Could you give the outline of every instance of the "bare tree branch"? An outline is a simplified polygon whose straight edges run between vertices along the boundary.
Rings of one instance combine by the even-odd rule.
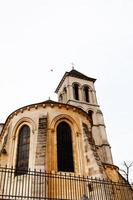
[[[130,162],[132,163],[128,166],[131,167],[133,166],[133,162]]]
[[[123,174],[123,175],[126,179],[129,183],[130,175],[130,170],[132,166],[133,168],[133,162],[132,162],[128,164],[128,163],[124,161],[123,164],[124,169],[120,169],[120,170]]]

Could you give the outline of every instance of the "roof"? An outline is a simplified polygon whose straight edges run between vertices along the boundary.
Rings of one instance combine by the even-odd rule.
[[[94,82],[97,80],[93,78],[91,78],[85,75],[74,69],[73,68],[70,72],[66,72],[58,85],[55,91],[56,94],[59,90],[63,82],[67,76],[76,77],[77,78],[86,80]]]
[[[35,107],[34,108],[38,109],[37,108],[42,106],[43,107],[46,105],[51,105],[49,104],[53,105],[51,104],[56,105],[60,105],[65,106],[70,108],[74,108],[80,111],[86,115],[88,118],[88,115],[83,109],[73,105],[63,103],[54,101],[49,99],[48,100],[38,103],[31,104],[20,108],[11,113],[8,117],[3,125],[2,130],[0,134],[0,139],[1,139],[6,129],[7,128],[10,121],[13,117],[14,116],[18,114],[16,113],[23,112],[25,110]]]

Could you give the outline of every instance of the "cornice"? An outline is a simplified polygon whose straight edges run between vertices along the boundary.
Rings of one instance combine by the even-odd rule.
[[[100,145],[96,145],[97,149],[98,148],[105,146],[109,146],[107,147],[111,148],[110,144],[106,143],[104,143]]]
[[[97,124],[93,124],[94,127],[97,127],[102,126],[106,128],[105,124],[99,124],[101,123]]]
[[[102,163],[105,169],[108,168],[114,169],[118,171],[119,169],[119,167],[113,164],[105,163],[104,162]]]
[[[99,108],[100,106],[97,104],[93,104],[88,102],[76,100],[74,99],[69,99],[67,102],[67,103],[71,101],[77,103],[83,104],[87,106],[90,106]]]
[[[17,114],[22,113],[26,111],[30,111],[32,109],[38,110],[36,109],[40,108],[46,108],[47,106],[51,106],[49,107],[54,108],[56,106],[61,109],[61,108],[65,108],[67,110],[71,109],[74,112],[76,112],[83,115],[88,119],[89,119],[89,117],[87,113],[85,111],[78,107],[68,104],[66,104],[50,100],[45,101],[40,103],[31,104],[20,108],[11,113],[7,118],[4,124],[3,123],[3,127],[0,135],[0,139],[1,141],[2,137],[7,129],[8,126],[10,122],[13,117],[19,115]]]

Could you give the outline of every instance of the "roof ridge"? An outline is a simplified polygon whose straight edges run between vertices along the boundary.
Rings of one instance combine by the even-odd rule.
[[[65,73],[57,87],[55,91],[57,93],[58,92],[61,85],[64,80],[67,76],[75,77],[81,79],[91,81],[94,83],[96,80],[97,79],[89,77],[78,71],[74,69],[70,70],[72,71],[66,72]]]

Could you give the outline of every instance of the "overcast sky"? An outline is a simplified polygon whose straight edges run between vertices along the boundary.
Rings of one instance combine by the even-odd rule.
[[[90,77],[97,78],[96,84],[97,98],[103,112],[109,141],[112,147],[113,156],[115,164],[120,166],[123,161],[133,161],[133,68],[133,0],[22,0],[0,0],[0,122],[3,123],[11,112],[21,107],[29,104],[41,102],[47,100],[50,96],[52,100],[57,100],[56,96],[54,92],[60,80],[66,71],[72,70],[71,62],[75,62],[75,69],[85,74]]]

